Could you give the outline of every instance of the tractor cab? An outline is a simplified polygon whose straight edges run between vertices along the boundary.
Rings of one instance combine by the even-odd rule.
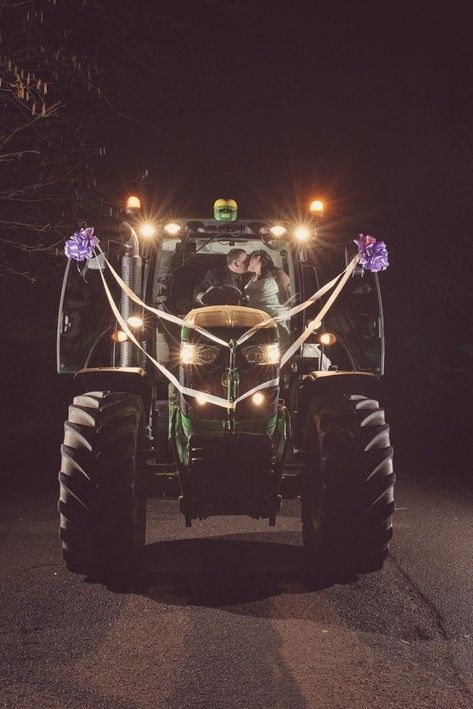
[[[114,315],[104,289],[104,279],[118,307],[122,309],[127,324],[147,351],[158,360],[176,369],[179,363],[180,326],[159,317],[127,299],[106,264],[105,258],[146,305],[181,319],[194,308],[204,305],[238,305],[252,307],[244,285],[211,288],[202,302],[195,301],[199,285],[205,282],[206,274],[222,272],[227,267],[227,256],[232,249],[241,249],[250,258],[254,252],[265,252],[277,270],[285,275],[289,287],[280,301],[280,312],[290,311],[307,301],[327,282],[346,267],[355,252],[353,244],[335,248],[331,235],[320,229],[320,215],[305,220],[302,224],[285,220],[248,221],[237,218],[232,200],[217,200],[213,219],[196,219],[160,220],[154,224],[145,222],[139,209],[132,208],[119,239],[106,238],[101,241],[103,253],[80,264],[68,260],[61,294],[58,325],[58,373],[74,373],[83,368],[94,366],[141,366],[160,376],[142,351],[133,345]],[[305,359],[304,367],[319,370],[363,371],[382,376],[384,368],[384,340],[382,306],[377,274],[356,268],[320,326],[293,355]],[[287,319],[284,326],[285,347],[296,340],[326,302],[329,293]],[[265,311],[265,302],[256,301],[258,307]]]

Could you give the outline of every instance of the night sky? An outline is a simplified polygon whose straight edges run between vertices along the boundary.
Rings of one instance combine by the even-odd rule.
[[[129,130],[128,168],[147,168],[159,194],[173,195],[179,204],[187,197],[194,209],[201,209],[223,192],[238,197],[244,210],[266,208],[276,200],[304,200],[315,192],[322,192],[342,210],[372,210],[384,214],[428,177],[431,188],[441,179],[442,167],[434,164],[444,159],[448,141],[469,128],[472,114],[470,24],[463,13],[421,2],[403,10],[401,4],[375,3],[245,2],[164,3],[162,13],[176,22],[175,29],[164,29],[156,45],[164,57],[155,75],[147,77],[140,117],[150,123],[149,131]]]

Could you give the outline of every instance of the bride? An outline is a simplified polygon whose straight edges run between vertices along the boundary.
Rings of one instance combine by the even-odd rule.
[[[248,306],[262,310],[273,317],[285,314],[288,309],[285,304],[289,297],[290,277],[281,269],[276,267],[268,253],[260,249],[250,254],[248,264],[248,272],[254,274],[245,287],[245,293],[248,299]],[[289,332],[289,323],[286,319],[278,322],[287,334]]]

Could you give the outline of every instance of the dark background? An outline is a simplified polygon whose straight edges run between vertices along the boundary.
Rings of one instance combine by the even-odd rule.
[[[471,268],[473,144],[470,124],[473,116],[471,25],[468,12],[459,4],[342,2],[250,2],[234,0],[186,2],[138,2],[127,8],[109,2],[65,3],[58,0],[50,30],[73,25],[83,49],[103,67],[102,81],[113,99],[111,109],[88,121],[70,93],[63,110],[66,117],[78,109],[84,130],[106,146],[106,156],[93,164],[96,194],[102,195],[103,204],[118,206],[129,190],[146,194],[149,209],[176,214],[211,215],[211,205],[217,197],[235,197],[241,217],[288,211],[301,213],[311,197],[320,196],[327,202],[327,230],[350,240],[360,232],[371,233],[388,244],[391,267],[381,275],[387,332],[387,361],[383,396],[398,456],[418,460],[449,475],[459,471],[468,474],[468,429],[472,384],[473,356]],[[3,324],[1,340],[3,447],[12,460],[32,454],[52,457],[49,480],[56,479],[56,448],[71,386],[55,374],[55,323],[64,258],[32,253],[29,268],[39,274],[34,285],[21,278],[0,278]],[[72,230],[81,216],[98,225],[104,216],[96,202],[76,199],[65,200]],[[3,479],[11,484],[16,466],[10,463]],[[63,238],[71,233],[63,222]]]

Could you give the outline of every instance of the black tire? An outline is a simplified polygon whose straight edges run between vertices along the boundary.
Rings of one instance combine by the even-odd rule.
[[[358,395],[340,395],[311,403],[307,414],[306,441],[313,450],[304,473],[302,500],[302,526],[307,568],[308,572],[327,571],[357,574],[381,569],[388,554],[389,542],[392,536],[392,517],[394,509],[394,492],[393,453],[389,438],[389,427],[386,423],[384,413],[377,401]]]
[[[62,541],[63,556],[69,570],[91,576],[98,576],[128,572],[138,567],[145,540],[145,518],[146,500],[135,492],[135,458],[142,417],[142,402],[139,397],[125,393],[93,392],[74,397],[65,426],[64,443],[61,448],[60,497],[58,505],[60,516],[60,537]]]

